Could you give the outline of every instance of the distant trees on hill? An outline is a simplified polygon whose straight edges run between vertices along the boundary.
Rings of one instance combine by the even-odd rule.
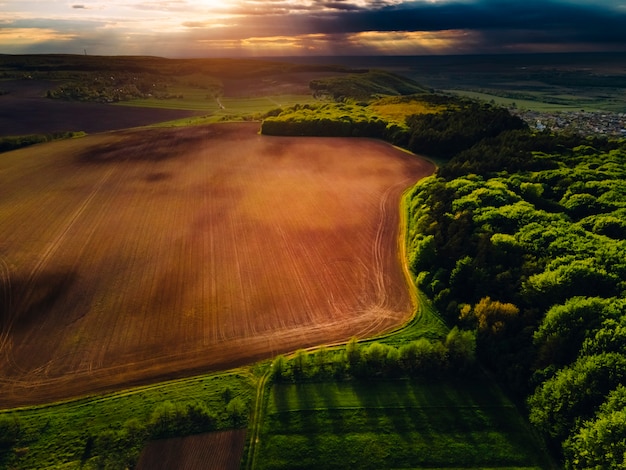
[[[437,95],[414,95],[400,99],[424,103],[429,106],[436,105],[447,109],[440,112],[436,107],[430,112],[408,116],[404,122],[393,121],[377,114],[375,110],[365,105],[342,103],[329,103],[318,105],[297,105],[291,109],[271,111],[262,123],[261,132],[268,135],[358,137],[378,138],[409,149],[414,152],[435,157],[450,157],[456,153],[468,148],[488,137],[495,137],[506,131],[526,129],[526,124],[519,118],[511,115],[506,109],[484,105],[471,101]]]
[[[458,105],[440,113],[414,115],[407,118],[406,122],[409,129],[409,138],[408,147],[412,152],[440,157],[450,157],[457,153],[470,147],[488,137],[495,137],[505,131],[524,129],[528,126],[519,118],[510,114],[507,109],[478,103],[463,101]]]
[[[314,97],[329,97],[336,101],[355,100],[368,101],[377,96],[411,95],[412,94],[430,92],[427,88],[410,79],[384,71],[373,70],[312,80],[309,85]]]
[[[75,72],[68,75],[66,82],[47,92],[47,98],[61,99],[71,101],[86,101],[107,103],[152,97],[168,98],[167,85],[163,78],[155,74],[139,73],[129,73],[113,71],[104,72]]]

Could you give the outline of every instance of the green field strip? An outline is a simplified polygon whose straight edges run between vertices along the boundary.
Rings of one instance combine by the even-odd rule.
[[[415,380],[398,380],[331,382],[292,384],[275,384],[272,389],[267,413],[278,413],[287,411],[315,409],[333,409],[359,407],[376,408],[437,408],[454,406],[471,408],[480,407],[509,407],[513,406],[496,387],[488,382],[478,381],[463,381],[455,382],[443,379]]]
[[[486,93],[462,90],[446,90],[446,92],[470,98],[478,99],[484,101],[489,101],[493,100],[494,103],[501,106],[510,107],[514,106],[520,109],[525,109],[544,112],[575,111],[579,111],[583,108],[588,111],[600,110],[597,107],[598,103],[594,100],[587,103],[557,104],[548,103],[541,101],[542,95],[539,94],[536,101],[503,97]]]
[[[296,104],[305,104],[317,101],[310,95],[272,95],[260,97],[217,97],[208,96],[204,90],[191,91],[186,90],[172,90],[172,94],[180,94],[184,98],[158,99],[154,98],[125,101],[116,103],[117,106],[125,106],[198,111],[219,114],[250,114],[263,113],[276,108],[292,106]]]
[[[265,442],[265,449],[257,467],[263,469],[313,469],[317,468],[334,469],[350,468],[355,469],[418,468],[428,467],[445,468],[482,468],[495,467],[540,468],[541,464],[536,461],[532,449],[506,435],[492,432],[444,433],[427,433],[422,432],[402,433],[382,433],[377,430],[366,432],[340,434],[334,433],[307,435],[272,435]]]

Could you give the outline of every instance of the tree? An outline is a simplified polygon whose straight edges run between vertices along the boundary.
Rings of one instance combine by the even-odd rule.
[[[476,336],[474,332],[470,331],[462,331],[456,326],[450,330],[445,339],[444,344],[448,353],[448,360],[451,367],[459,371],[464,372],[468,371],[475,365],[476,353]]]
[[[376,376],[385,375],[388,369],[387,364],[387,358],[390,346],[385,345],[377,342],[373,342],[363,351],[363,360],[365,372],[368,376]]]
[[[13,445],[17,443],[21,435],[21,427],[17,417],[3,414],[4,415],[0,415],[0,452],[6,449],[10,449]]]
[[[292,360],[294,377],[297,379],[302,379],[308,374],[309,362],[308,353],[304,350],[300,349],[296,351],[296,352]]]
[[[603,320],[607,318],[607,307],[612,301],[597,297],[588,298],[584,297],[573,297],[561,305],[555,305],[549,309],[534,335],[534,343],[537,348],[538,354],[538,367],[545,367],[549,365],[560,367],[574,361],[577,357],[585,339],[598,329]]]
[[[564,455],[567,469],[585,469],[589,468],[616,469],[622,469],[626,467],[626,387],[620,385],[610,393],[607,399],[594,419],[584,422],[577,432],[564,442]]]
[[[621,317],[619,321],[611,318],[604,321],[600,329],[593,335],[586,337],[581,348],[581,355],[593,355],[605,352],[614,352],[626,355],[626,315]]]
[[[356,337],[352,337],[346,346],[346,358],[349,366],[352,371],[357,370],[360,364],[361,360],[361,348]]]
[[[504,331],[509,323],[515,321],[519,314],[519,308],[511,303],[505,303],[495,300],[493,300],[489,297],[484,297],[473,307],[473,312],[468,315],[473,315],[477,324],[478,332],[482,334],[491,335],[499,335]]]
[[[239,397],[235,397],[227,404],[226,410],[233,424],[233,426],[238,427],[245,423],[247,419],[248,410],[246,405],[243,400]]]
[[[413,274],[418,275],[420,272],[430,270],[435,263],[436,255],[435,239],[433,235],[422,236],[421,234],[418,234],[413,241],[409,259],[409,266]]]
[[[425,338],[421,338],[404,345],[399,348],[399,359],[402,370],[409,375],[436,375],[442,372],[446,368],[447,364],[446,350],[443,344],[439,341],[432,342]]]
[[[528,400],[530,411],[530,421],[547,436],[557,442],[563,442],[575,429],[575,423],[590,419],[595,413],[604,400],[606,395],[626,379],[626,356],[614,353],[607,353],[594,356],[582,357],[573,364],[560,370],[551,378],[538,387],[535,392]]]
[[[274,360],[272,364],[272,376],[274,380],[279,382],[287,378],[288,376],[285,359],[283,355],[278,355]]]
[[[523,287],[523,293],[529,302],[544,306],[563,302],[570,297],[579,296],[595,296],[610,297],[618,295],[620,280],[615,274],[609,272],[597,262],[595,258],[575,259],[566,256],[562,261],[554,262],[544,272],[530,276]]]

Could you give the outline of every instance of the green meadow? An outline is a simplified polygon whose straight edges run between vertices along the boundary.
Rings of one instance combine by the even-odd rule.
[[[345,469],[421,468],[526,469],[550,468],[550,463],[518,411],[487,376],[480,375],[470,379],[417,379],[284,384],[275,384],[268,395],[266,413],[259,438],[255,470],[300,469]]]
[[[541,112],[556,112],[579,111],[582,109],[589,111],[596,111],[595,103],[590,101],[581,99],[577,101],[568,100],[563,102],[569,104],[556,104],[543,101],[545,98],[542,94],[537,94],[536,100],[510,98],[504,97],[489,93],[464,90],[448,90],[448,92],[465,97],[494,103],[499,106],[510,107],[516,107],[519,109],[524,109]]]
[[[148,98],[117,102],[115,106],[128,106],[167,109],[189,110],[208,114],[217,121],[227,116],[250,117],[264,114],[273,109],[292,106],[298,104],[312,103],[317,101],[310,95],[274,95],[243,97],[217,97],[203,89],[188,87],[171,87],[170,92],[173,97],[168,99]]]

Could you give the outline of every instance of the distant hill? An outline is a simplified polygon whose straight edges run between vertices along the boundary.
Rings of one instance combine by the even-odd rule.
[[[396,96],[430,92],[432,91],[413,80],[383,71],[376,70],[360,73],[356,73],[312,80],[309,85],[315,97],[329,96],[338,101],[346,99],[369,100],[383,96]]]

